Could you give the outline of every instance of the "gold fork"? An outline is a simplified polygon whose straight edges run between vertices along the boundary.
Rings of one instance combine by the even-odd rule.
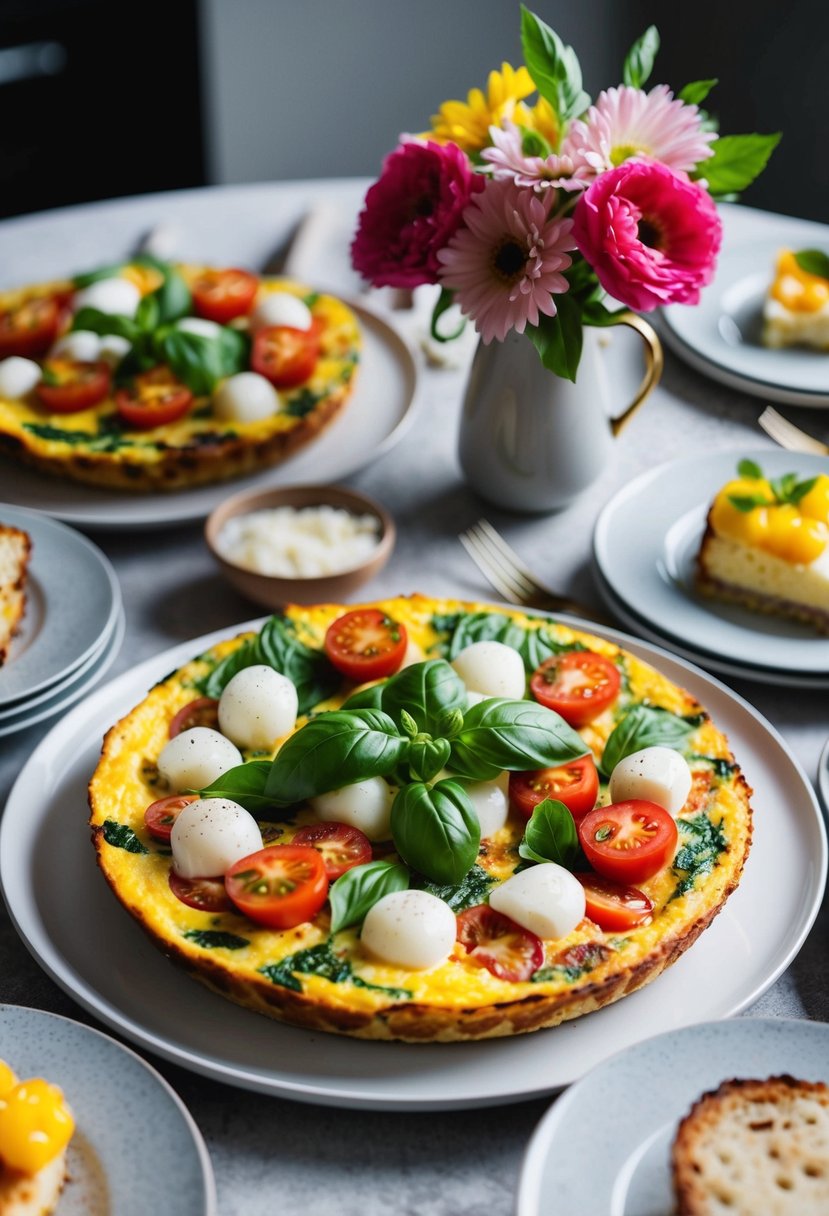
[[[514,551],[487,520],[481,519],[458,538],[481,572],[505,600],[520,606],[575,615],[604,624],[611,624],[610,620],[597,610],[555,592],[537,579]]]
[[[780,414],[772,407],[767,407],[758,419],[758,423],[772,439],[788,450],[825,455],[829,453],[829,445],[800,429]]]

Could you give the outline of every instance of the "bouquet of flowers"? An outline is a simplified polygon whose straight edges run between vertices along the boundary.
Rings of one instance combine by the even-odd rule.
[[[367,192],[351,251],[354,268],[373,285],[411,289],[424,284],[441,285],[432,320],[432,337],[448,340],[438,329],[439,318],[453,302],[474,322],[483,342],[502,341],[510,330],[529,334],[546,368],[574,381],[581,352],[583,326],[611,324],[621,305],[641,313],[669,303],[694,304],[713,275],[722,234],[715,200],[732,200],[763,170],[780,134],[720,136],[714,119],[699,107],[717,81],[700,79],[685,86],[676,96],[663,84],[645,91],[659,45],[658,30],[651,26],[627,53],[620,86],[602,91],[594,103],[584,91],[578,58],[550,27],[522,5],[521,38],[525,65],[491,72],[486,93],[474,88],[464,101],[445,101],[426,134],[402,137],[398,147],[386,157],[380,177]]]

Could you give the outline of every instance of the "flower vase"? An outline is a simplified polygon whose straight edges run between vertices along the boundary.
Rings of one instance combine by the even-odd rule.
[[[481,497],[499,507],[520,512],[545,512],[566,507],[601,474],[611,454],[614,439],[661,378],[663,359],[659,338],[651,326],[633,313],[621,313],[614,323],[632,327],[643,339],[646,360],[645,375],[632,402],[619,414],[610,414],[618,399],[607,357],[609,328],[585,327],[583,349],[575,383],[546,370],[529,336],[511,331],[503,342],[479,343],[470,372],[460,419],[459,460],[468,483]]]

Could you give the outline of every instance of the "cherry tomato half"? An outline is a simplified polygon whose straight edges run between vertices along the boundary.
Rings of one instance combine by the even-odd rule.
[[[135,376],[132,388],[117,390],[115,397],[116,408],[119,416],[127,426],[136,429],[146,430],[174,422],[186,414],[194,399],[191,390],[175,377],[168,367],[161,365]]]
[[[186,878],[177,874],[172,868],[169,877],[169,886],[176,897],[188,906],[204,912],[217,913],[235,910],[221,878]]]
[[[664,808],[650,801],[634,799],[596,808],[577,823],[579,840],[588,862],[599,874],[616,882],[636,884],[650,877],[664,867],[673,858],[677,843],[678,832],[675,820]]]
[[[595,807],[599,786],[599,775],[592,756],[588,755],[563,765],[546,769],[524,772],[511,772],[509,779],[509,802],[521,816],[529,820],[537,804],[547,798],[563,802],[576,820]]]
[[[57,338],[62,312],[60,301],[55,297],[47,296],[27,300],[10,309],[0,312],[0,358],[15,356],[35,358],[45,353]]]
[[[145,825],[154,838],[163,842],[169,843],[173,826],[178,816],[185,807],[199,798],[198,794],[177,794],[165,797],[150,804],[145,811],[144,816]]]
[[[168,732],[171,739],[183,731],[198,726],[206,726],[214,729],[218,729],[218,699],[203,697],[189,702],[180,709],[170,721]]]
[[[225,887],[234,905],[252,920],[272,928],[286,929],[311,920],[324,903],[328,892],[328,879],[322,855],[317,849],[307,845],[275,845],[264,848],[234,863],[225,875]]]
[[[530,680],[530,691],[538,702],[560,714],[571,726],[578,727],[590,722],[611,705],[617,697],[621,683],[620,673],[613,661],[605,656],[589,651],[574,651],[550,657],[536,671]]]
[[[225,324],[237,317],[246,315],[251,311],[259,286],[257,277],[248,271],[233,268],[229,269],[205,269],[191,285],[194,309],[197,315],[220,324]]]
[[[393,620],[378,609],[355,609],[334,621],[325,633],[324,648],[332,664],[350,680],[360,683],[386,677],[397,671],[402,663],[408,643],[406,627]]]
[[[271,326],[261,329],[255,336],[251,356],[251,365],[253,370],[266,378],[277,388],[290,388],[298,386],[310,378],[319,356],[320,346],[317,326],[312,326],[307,331],[285,326]]]
[[[295,845],[310,845],[321,853],[329,881],[333,881],[346,871],[354,867],[371,861],[373,856],[371,842],[359,829],[342,823],[330,822],[303,827],[294,836],[291,843]]]
[[[43,369],[44,378],[35,388],[41,402],[50,412],[64,414],[80,412],[97,404],[109,395],[110,387],[110,367],[104,362],[86,362],[60,358],[44,360]]]
[[[625,930],[649,922],[652,916],[653,903],[639,888],[619,884],[592,873],[575,873],[576,877],[585,889],[586,903],[586,915],[603,930],[611,932]]]
[[[510,918],[486,905],[478,905],[466,909],[457,915],[457,939],[464,947],[473,960],[499,978],[508,981],[527,981],[544,961],[544,950],[542,942],[536,935],[520,926]]]

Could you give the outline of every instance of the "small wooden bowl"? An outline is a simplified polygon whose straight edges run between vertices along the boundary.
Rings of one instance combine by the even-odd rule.
[[[361,586],[381,570],[388,560],[394,547],[396,531],[392,518],[383,506],[366,496],[342,486],[295,486],[259,491],[246,491],[233,496],[215,508],[206,521],[204,533],[207,546],[224,574],[236,589],[251,600],[276,611],[289,603],[304,605],[331,602],[343,602]],[[296,508],[315,506],[330,506],[344,509],[355,515],[372,515],[380,521],[380,533],[377,545],[369,557],[357,566],[336,573],[317,576],[278,576],[259,573],[234,564],[219,552],[216,546],[218,536],[225,523],[233,517],[286,506]]]

